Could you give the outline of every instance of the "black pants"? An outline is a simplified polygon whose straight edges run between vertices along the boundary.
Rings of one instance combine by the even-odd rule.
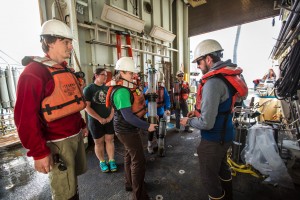
[[[222,145],[218,142],[213,142],[205,140],[201,140],[201,141],[197,149],[198,156],[199,160],[200,170],[200,179],[203,185],[206,189],[210,197],[216,198],[221,197],[224,193],[221,183],[221,179],[224,180],[231,180],[231,173],[228,165],[227,164],[227,149],[231,146],[231,142],[226,143]]]
[[[187,117],[188,109],[187,101],[181,101],[180,104],[180,109],[175,109],[176,124],[176,128],[179,129],[180,129],[180,124],[181,110],[182,112],[183,117]],[[189,128],[189,126],[187,126],[186,125],[185,130],[188,130]]]

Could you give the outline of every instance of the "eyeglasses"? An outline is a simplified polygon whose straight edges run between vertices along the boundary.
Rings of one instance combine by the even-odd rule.
[[[60,159],[59,154],[54,154],[53,157],[54,164],[58,164],[58,168],[60,171],[64,171],[68,169],[67,168],[64,162]]]
[[[183,75],[177,75],[177,77],[183,77]]]
[[[98,74],[106,77],[108,76],[105,74]]]

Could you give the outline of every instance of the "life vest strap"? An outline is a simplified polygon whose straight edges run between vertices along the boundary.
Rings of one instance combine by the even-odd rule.
[[[132,113],[135,114],[135,115],[144,110],[148,107],[145,106],[139,110],[135,112]]]
[[[51,72],[51,75],[54,75],[67,72],[70,72],[68,69],[62,69],[55,71]],[[71,73],[72,73],[73,72],[71,72]]]
[[[75,103],[79,104],[81,103],[79,102],[84,100],[83,97],[78,98],[78,96],[77,95],[73,96],[75,97],[74,99],[65,103],[59,105],[53,106],[51,106],[48,104],[45,105],[45,108],[42,108],[42,112],[47,112],[48,115],[50,115],[53,113],[50,111],[54,110],[57,110],[69,105]]]

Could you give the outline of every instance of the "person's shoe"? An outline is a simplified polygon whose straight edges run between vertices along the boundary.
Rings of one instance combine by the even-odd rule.
[[[132,191],[133,190],[131,186],[125,186],[125,191]]]
[[[180,132],[180,129],[179,128],[175,128],[175,132],[178,133]]]
[[[184,130],[184,132],[188,133],[192,133],[193,131],[189,129],[188,130]]]
[[[147,149],[149,154],[153,154],[154,152],[153,148],[152,141],[148,141],[148,144]]]
[[[106,162],[107,161],[100,161],[100,167],[101,171],[105,173],[109,171],[109,168]]]
[[[109,163],[110,171],[113,172],[117,171],[117,166],[115,162],[115,160],[110,160]]]

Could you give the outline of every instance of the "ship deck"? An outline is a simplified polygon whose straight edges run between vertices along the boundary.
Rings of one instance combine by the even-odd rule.
[[[169,200],[181,200],[185,199],[192,200],[207,200],[208,196],[201,183],[199,176],[199,171],[198,160],[196,150],[200,140],[199,132],[195,131],[192,133],[178,133],[173,130],[168,131],[166,138],[166,157],[160,157],[156,154],[151,155],[147,153],[146,145],[147,137],[146,133],[142,134],[144,148],[144,152],[146,156],[146,175],[145,180],[148,193],[151,199],[160,200],[164,199]],[[19,145],[12,148],[0,148],[0,170],[1,174],[0,185],[0,199],[17,199],[44,200],[51,199],[51,194],[47,175],[41,174],[34,171],[32,158],[26,158],[26,150]],[[92,145],[87,150],[88,171],[79,177],[79,189],[80,199],[87,200],[94,199],[105,200],[122,200],[131,199],[131,192],[125,191],[124,182],[123,151],[123,146],[116,138],[115,143],[116,152],[115,159],[118,165],[118,171],[114,173],[102,173],[99,168],[99,163],[96,157]],[[296,185],[295,189],[289,189],[275,185],[266,184],[262,180],[247,174],[239,174],[233,177],[233,195],[235,200],[298,200],[300,196],[300,187]]]

